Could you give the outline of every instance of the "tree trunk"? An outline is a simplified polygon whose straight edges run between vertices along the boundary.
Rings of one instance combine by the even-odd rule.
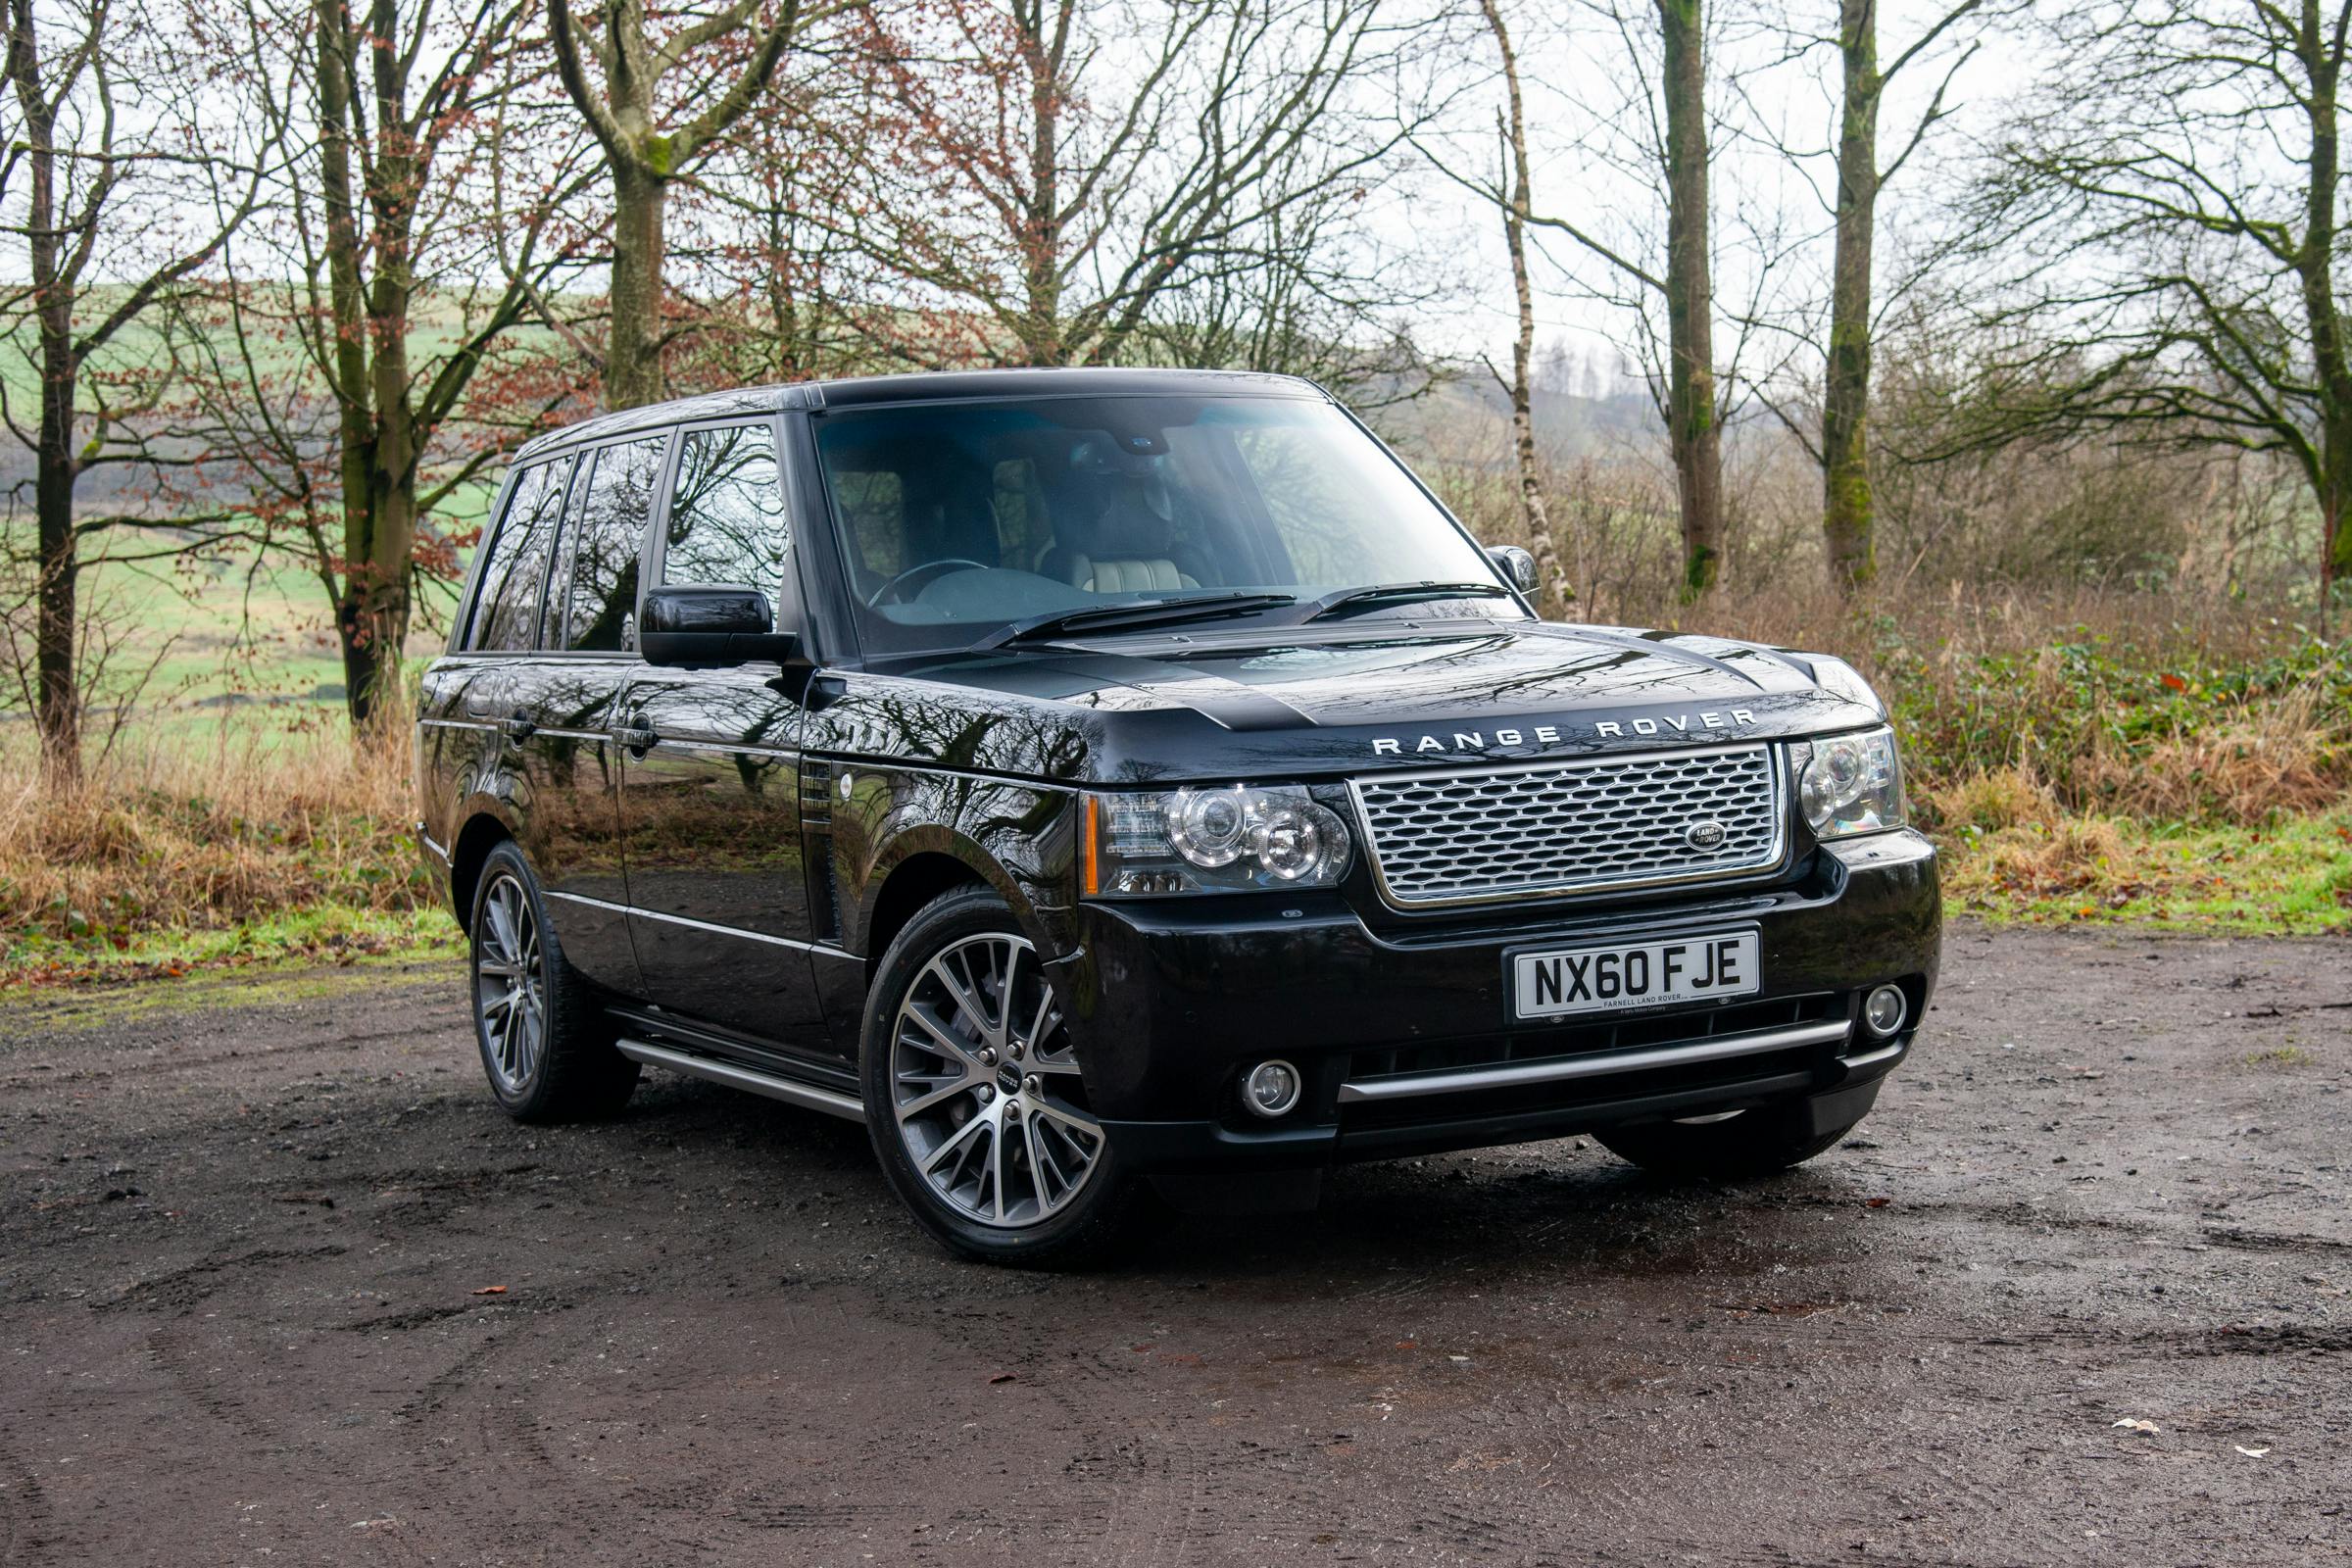
[[[80,694],[75,667],[78,546],[74,527],[74,495],[79,469],[74,431],[79,367],[73,335],[75,293],[72,279],[63,273],[57,212],[56,110],[43,93],[34,19],[29,0],[12,0],[7,73],[18,89],[28,190],[24,223],[40,359],[39,416],[34,482],[37,568],[35,630],[37,724],[45,781],[54,790],[70,789],[80,781]]]
[[[39,305],[42,363],[41,413],[35,466],[38,570],[36,621],[37,715],[44,776],[52,790],[70,789],[80,780],[80,695],[76,672],[77,540],[74,530],[74,494],[78,473],[72,434],[78,374],[70,343],[71,297],[62,294]]]
[[[1711,591],[1719,579],[1724,530],[1720,437],[1712,364],[1712,303],[1708,198],[1709,178],[1705,92],[1703,0],[1657,0],[1662,33],[1668,200],[1668,252],[1666,283],[1669,346],[1667,419],[1678,483],[1685,561],[1683,599],[1692,601]]]
[[[2342,172],[2338,116],[2341,59],[2317,4],[2306,0],[2296,42],[2311,86],[2304,103],[2312,137],[2306,188],[2306,227],[2296,265],[2313,349],[2321,417],[2316,441],[2318,462],[2313,480],[2323,524],[2320,593],[2321,635],[2328,634],[2334,579],[2352,568],[2352,532],[2342,527],[2348,501],[2352,501],[2352,378],[2334,286],[2337,184]]]
[[[1504,215],[1505,236],[1515,292],[1517,316],[1510,394],[1523,520],[1538,569],[1539,599],[1547,595],[1563,608],[1576,597],[1560,559],[1543,491],[1532,414],[1532,369],[1535,318],[1525,238],[1532,204],[1531,181],[1517,57],[1497,0],[1482,0],[1482,9],[1496,43],[1503,70],[1507,101],[1506,140],[1512,184]]]
[[[1045,18],[1043,5],[1031,12],[1015,7],[1023,68],[1029,76],[1031,121],[1030,180],[1025,216],[1027,232],[1021,236],[1024,307],[1020,332],[1025,363],[1035,368],[1068,364],[1069,352],[1062,333],[1060,272],[1061,247],[1058,172],[1060,116],[1063,104],[1058,59],[1044,31]],[[1065,0],[1060,20],[1066,28],[1068,7]]]
[[[1874,506],[1868,448],[1868,411],[1872,346],[1872,259],[1878,190],[1877,125],[1882,84],[1877,66],[1876,0],[1841,0],[1840,36],[1843,101],[1838,149],[1832,308],[1823,409],[1824,530],[1833,586],[1848,594],[1875,577]]]
[[[605,374],[607,407],[616,411],[661,402],[666,395],[662,354],[662,313],[666,178],[623,157],[612,159],[614,204],[610,298],[611,327]]]

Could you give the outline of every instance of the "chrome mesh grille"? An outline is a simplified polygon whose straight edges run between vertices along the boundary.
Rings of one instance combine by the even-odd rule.
[[[1781,772],[1769,746],[1749,746],[1527,767],[1362,778],[1350,784],[1388,900],[1400,906],[1545,896],[1621,886],[1716,879],[1777,866],[1783,855]],[[1693,846],[1688,830],[1708,821],[1722,828],[1720,842]]]

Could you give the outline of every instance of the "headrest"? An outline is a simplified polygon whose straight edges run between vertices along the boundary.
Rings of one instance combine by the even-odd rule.
[[[1155,459],[1117,451],[1104,443],[1083,442],[1070,455],[1073,480],[1056,522],[1056,544],[1094,558],[1107,560],[1167,559],[1174,529],[1167,488]]]

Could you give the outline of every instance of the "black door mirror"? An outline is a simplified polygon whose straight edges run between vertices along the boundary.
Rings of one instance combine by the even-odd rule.
[[[665,665],[732,666],[755,662],[786,662],[794,653],[796,638],[776,631],[769,596],[755,587],[740,584],[681,585],[653,586],[645,595],[640,640],[646,662]]]
[[[1508,581],[1523,594],[1534,595],[1539,587],[1538,565],[1530,551],[1514,546],[1488,547],[1486,554]]]

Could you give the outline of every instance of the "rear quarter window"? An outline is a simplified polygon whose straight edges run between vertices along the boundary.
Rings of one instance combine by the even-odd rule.
[[[506,509],[488,548],[466,648],[473,651],[526,651],[536,646],[542,593],[572,462],[566,458],[525,467],[516,477]]]

